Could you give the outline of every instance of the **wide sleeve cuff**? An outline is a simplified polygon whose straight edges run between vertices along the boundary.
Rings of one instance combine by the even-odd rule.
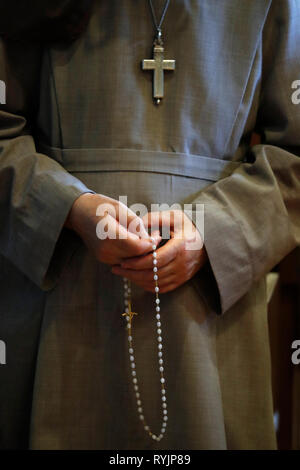
[[[244,235],[239,221],[223,207],[203,196],[200,203],[204,205],[204,226],[198,227],[197,209],[192,209],[190,217],[195,225],[199,230],[202,236],[208,257],[208,262],[204,272],[199,274],[205,283],[209,303],[218,314],[223,314],[244,294],[250,289],[252,282],[252,277],[250,257]]]
[[[54,286],[64,265],[81,242],[80,238],[72,231],[64,227],[67,216],[75,200],[82,194],[88,192],[95,193],[79,180],[69,173],[57,162],[42,154],[32,153],[32,140],[29,136],[18,138],[11,142],[1,156],[1,162],[4,168],[0,172],[0,178],[3,196],[0,206],[1,211],[2,227],[0,238],[0,246],[2,254],[6,257],[22,272],[41,288],[48,290]]]

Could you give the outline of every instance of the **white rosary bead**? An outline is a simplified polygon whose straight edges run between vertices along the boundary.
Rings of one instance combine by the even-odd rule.
[[[152,246],[153,251],[154,250],[156,250],[156,245],[154,243]]]
[[[152,256],[153,254],[153,258],[156,258],[157,257],[157,253],[155,252],[153,252]]]
[[[155,265],[155,267],[153,267],[153,271],[155,274],[158,270],[158,269]]]
[[[159,337],[157,338],[158,342],[162,342],[162,337],[161,336],[157,336]]]
[[[155,292],[159,292],[159,287],[157,285],[155,288]]]
[[[155,281],[158,280],[158,275],[156,274],[154,274],[153,278]]]
[[[159,312],[160,312],[160,307],[158,306],[156,306],[156,311]]]
[[[156,319],[159,320],[160,320],[160,314],[158,314],[160,313],[156,314]]]
[[[157,329],[158,336],[159,335],[161,335],[162,331],[161,329]]]
[[[157,265],[157,259],[154,258],[153,260],[153,264],[156,265]]]
[[[157,323],[157,327],[160,328],[161,326],[161,322],[158,321]]]

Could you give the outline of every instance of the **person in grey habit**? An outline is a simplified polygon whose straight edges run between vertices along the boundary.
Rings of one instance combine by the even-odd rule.
[[[290,0],[140,0],[102,1],[93,2],[69,1],[42,2],[34,9],[23,3],[21,12],[11,1],[1,12],[0,79],[6,84],[6,99],[0,110],[0,337],[6,346],[6,364],[0,367],[0,444],[2,448],[67,449],[276,449],[273,419],[266,294],[266,274],[299,243],[300,106],[296,104],[300,54],[300,3]],[[123,238],[98,238],[99,222],[109,215],[97,212],[97,207],[108,203],[116,209],[109,222]],[[169,215],[194,223],[178,237],[172,224],[171,238],[163,240],[161,231]],[[152,210],[152,204],[179,204],[179,209]],[[193,236],[205,242],[195,250],[187,249]],[[139,224],[140,236],[133,233],[122,219]],[[253,130],[263,136],[260,144],[250,147]],[[149,214],[135,214],[133,203],[145,205]],[[197,214],[204,204],[204,231]],[[184,204],[193,204],[191,214],[184,213]]]

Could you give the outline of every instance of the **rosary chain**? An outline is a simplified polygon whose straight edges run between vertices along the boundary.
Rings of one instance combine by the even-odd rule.
[[[156,296],[155,301],[155,309],[157,332],[158,360],[160,376],[162,409],[163,419],[159,435],[153,434],[145,419],[138,383],[133,344],[132,321],[133,316],[137,314],[131,310],[131,282],[125,277],[123,278],[124,284],[124,295],[125,313],[123,314],[127,321],[127,325],[129,348],[129,355],[133,385],[135,393],[139,417],[143,424],[145,430],[153,440],[160,441],[164,436],[166,430],[168,418],[164,372],[164,365],[162,347],[162,336],[160,309],[160,300],[158,295],[159,291],[158,282],[158,275],[156,247],[154,238],[151,237],[153,253],[153,278],[155,282],[155,292]]]

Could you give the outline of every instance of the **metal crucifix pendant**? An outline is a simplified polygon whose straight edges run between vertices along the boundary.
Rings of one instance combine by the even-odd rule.
[[[153,97],[156,103],[159,104],[164,96],[164,71],[167,70],[171,71],[175,70],[175,60],[164,60],[164,49],[163,44],[160,38],[159,38],[154,41],[153,55],[153,59],[144,59],[142,62],[142,70],[153,70]]]
[[[130,327],[131,329],[132,320],[134,315],[137,315],[137,313],[132,311],[131,306],[131,300],[128,300],[128,312],[125,312],[121,315],[127,317],[127,316],[129,317],[129,321]]]

